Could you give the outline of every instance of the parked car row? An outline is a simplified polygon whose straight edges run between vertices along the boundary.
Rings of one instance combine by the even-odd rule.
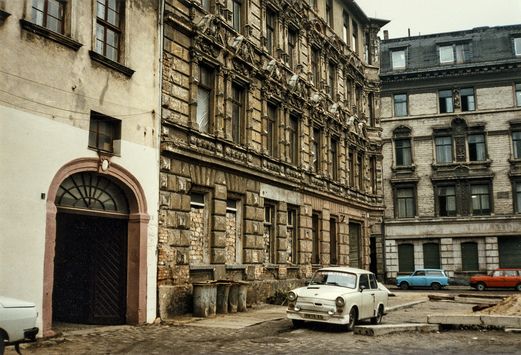
[[[483,291],[487,288],[514,288],[518,291],[521,291],[521,269],[495,269],[490,275],[484,276],[479,276],[471,277],[470,282],[470,286],[475,288],[479,291]],[[396,285],[402,289],[405,290],[415,287],[429,287],[435,290],[438,290],[449,285],[449,277],[447,277],[444,270],[438,269],[417,269],[409,276],[396,277]]]

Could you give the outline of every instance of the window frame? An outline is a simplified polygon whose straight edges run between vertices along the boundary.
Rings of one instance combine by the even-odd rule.
[[[486,137],[484,133],[474,133],[467,135],[468,155],[468,159],[473,162],[486,161],[487,159],[487,152]],[[481,137],[483,141],[475,141],[471,142],[471,137]]]
[[[296,67],[295,63],[297,62],[296,58],[295,57],[297,52],[298,34],[297,32],[290,28],[288,30],[288,64],[290,68],[290,70],[295,71]]]
[[[415,218],[417,206],[416,205],[416,186],[405,185],[403,186],[394,186],[395,218]],[[410,192],[409,196],[399,196],[401,192]],[[405,209],[400,206],[402,200],[403,201]]]
[[[407,50],[403,48],[399,48],[401,49],[392,49],[391,52],[390,58],[391,64],[391,68],[394,70],[403,70],[407,68]],[[398,56],[402,57],[403,58],[398,58]],[[402,64],[403,61],[403,66]]]
[[[475,111],[476,109],[475,97],[475,93],[474,88],[463,88],[460,90],[461,104],[461,108],[462,112]]]
[[[412,142],[411,138],[407,138],[394,138],[395,152],[395,165],[404,167],[413,165],[412,152]],[[408,146],[399,145],[398,142],[403,143],[408,141]]]
[[[264,222],[263,224],[265,232],[267,227],[270,233],[268,238],[269,246],[268,250],[265,250],[266,254],[265,256],[264,263],[275,264],[276,262],[276,239],[277,241],[276,232],[276,220],[277,206],[275,202],[270,201],[266,201],[264,205]],[[267,237],[264,234],[265,242]]]
[[[454,148],[453,137],[450,135],[444,135],[442,136],[438,136],[434,137],[435,150],[436,156],[436,163],[439,164],[454,163]],[[440,140],[445,138],[450,139],[450,142],[442,141]],[[449,158],[447,153],[450,153],[450,161]],[[447,156],[447,159],[443,158],[445,156]]]
[[[89,126],[89,131],[88,148],[101,152],[116,155],[120,155],[119,146],[115,143],[121,139],[121,129],[122,121],[118,119],[97,112],[91,111]],[[108,148],[101,147],[102,143],[100,139],[102,137],[107,137],[109,144]],[[110,132],[105,133],[101,133],[102,128],[99,124],[106,121],[105,130],[110,129]],[[93,123],[95,123],[95,128],[94,130]]]
[[[338,145],[339,141],[338,137],[330,137],[330,175],[333,180],[338,180]]]
[[[276,16],[275,12],[268,8],[266,10],[266,48],[269,55],[273,56],[275,51],[276,31]]]
[[[328,76],[329,94],[332,100],[336,102],[335,96],[336,92],[337,74],[337,67],[336,63],[330,61],[328,65]]]
[[[107,19],[109,16],[109,11],[105,11],[103,18],[99,17],[99,6],[104,4],[105,10],[109,9],[108,4],[110,0],[96,0],[96,26],[94,46],[94,52],[99,54],[108,59],[121,64],[122,54],[122,43],[124,43],[124,39],[125,7],[125,1],[116,0],[115,3],[118,9],[111,9],[117,14],[118,22],[117,24],[113,24]],[[117,45],[115,46],[109,45],[107,38],[109,30],[117,34]],[[107,55],[107,47],[113,48],[116,53],[116,57]],[[98,36],[98,30],[100,27],[104,29],[103,34],[103,41]],[[98,48],[98,43],[101,43],[102,51]]]
[[[288,130],[289,128],[289,156],[290,162],[294,165],[298,165],[299,161],[299,119],[295,114],[290,114],[289,119],[290,120]]]
[[[440,65],[456,64],[460,64],[469,62],[470,58],[470,43],[454,43],[452,44],[442,44],[438,45],[438,57]]]
[[[513,158],[516,159],[521,159],[521,130],[515,130],[511,131],[512,140],[513,152]]]
[[[458,214],[458,197],[457,190],[455,185],[442,185],[436,185],[436,191],[437,215],[440,217],[456,217]],[[442,194],[442,191],[447,191],[447,189],[452,189],[452,194],[446,193]],[[454,209],[449,209],[449,206],[452,202]]]
[[[298,253],[299,253],[298,237],[299,233],[298,232],[299,228],[298,217],[298,207],[296,206],[288,205],[288,209],[287,214],[288,214],[287,223],[287,232],[288,238],[291,242],[291,248],[287,249],[291,251],[291,259],[288,254],[288,261],[293,265],[298,265],[299,263]]]
[[[232,83],[232,93],[231,97],[232,107],[231,134],[232,140],[237,144],[243,143],[244,139],[244,126],[245,118],[244,120],[245,94],[245,88],[237,83]]]
[[[278,109],[277,105],[268,102],[267,107],[267,116],[266,114],[267,120],[267,154],[273,158],[277,158],[277,119]]]
[[[243,23],[243,8],[244,4],[242,0],[231,0],[232,8],[232,26],[235,31],[239,33],[242,33]]]
[[[319,174],[320,168],[321,158],[320,160],[321,150],[321,132],[320,128],[316,127],[312,127],[312,138],[311,149],[312,154],[311,165],[315,174]]]
[[[521,37],[514,37],[513,39],[514,55],[517,56],[521,56]]]
[[[352,48],[351,46],[352,51],[356,53],[357,55],[359,52],[359,39],[358,28],[358,24],[353,18],[351,22],[352,30]]]
[[[198,92],[197,96],[196,121],[199,127],[199,132],[206,133],[210,133],[211,129],[211,125],[213,105],[214,83],[214,79],[215,73],[213,68],[201,62],[198,67],[198,77],[197,88]],[[206,126],[202,126],[201,124],[203,117],[200,116],[204,114],[203,109],[202,102],[199,95],[204,92],[207,99],[207,105],[205,105],[206,113]],[[207,81],[205,80],[207,77]]]
[[[393,97],[393,103],[394,117],[404,117],[408,116],[408,96],[405,92],[401,94],[394,94]]]
[[[491,189],[490,184],[480,183],[475,183],[470,185],[470,192],[471,208],[472,216],[486,216],[491,215],[493,206],[492,202]],[[474,191],[474,188],[478,187],[486,187],[486,192],[480,193]],[[475,205],[474,202],[477,201],[476,196],[479,196],[479,209],[474,209]],[[488,205],[484,208],[483,205]],[[477,214],[476,211],[481,211]],[[483,198],[486,197],[486,200]]]
[[[328,26],[329,26],[332,28],[334,27],[334,23],[333,14],[334,13],[333,8],[333,0],[326,0],[325,2],[326,14],[325,18]]]
[[[43,9],[40,9],[35,6],[38,0],[31,0],[31,22],[36,25],[40,26],[50,31],[57,33],[61,35],[65,35],[65,26],[67,10],[67,1],[61,0],[43,0]],[[50,2],[57,3],[59,8],[58,10],[59,12],[58,17],[53,16],[49,11]],[[49,18],[56,19],[60,25],[56,30],[50,27],[48,22]],[[39,23],[37,13],[41,13],[41,23]]]
[[[344,10],[343,13],[343,39],[346,45],[350,45],[349,41],[350,23],[350,17],[348,13]]]
[[[515,98],[516,106],[519,107],[521,107],[521,83],[516,83],[514,84]]]
[[[454,102],[453,91],[450,89],[446,89],[442,90],[438,91],[439,110],[440,114],[445,113],[454,113]]]

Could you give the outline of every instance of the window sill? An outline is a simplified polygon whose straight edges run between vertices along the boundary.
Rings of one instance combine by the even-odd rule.
[[[35,24],[27,20],[21,19],[20,21],[21,27],[25,30],[47,38],[51,40],[64,45],[76,51],[83,46],[83,44],[73,40],[73,39],[50,30],[44,27]]]
[[[5,19],[11,15],[11,14],[1,9],[0,10],[0,21],[5,21]]]
[[[105,57],[94,51],[90,50],[89,53],[91,59],[108,67],[122,73],[127,76],[131,77],[135,71],[123,65]]]

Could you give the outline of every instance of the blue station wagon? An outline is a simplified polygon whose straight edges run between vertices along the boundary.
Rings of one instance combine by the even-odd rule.
[[[445,286],[448,286],[449,277],[447,277],[444,270],[438,269],[419,269],[414,271],[412,275],[409,276],[397,277],[397,284],[401,289],[406,290],[413,287],[430,287],[434,290],[438,290]]]

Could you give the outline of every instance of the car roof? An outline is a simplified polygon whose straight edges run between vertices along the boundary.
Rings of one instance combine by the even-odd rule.
[[[325,267],[327,268],[322,268],[316,271],[335,271],[346,272],[364,274],[371,274],[373,273],[367,270],[357,268],[345,267]]]
[[[416,269],[415,272],[418,271],[446,271],[443,269]]]

